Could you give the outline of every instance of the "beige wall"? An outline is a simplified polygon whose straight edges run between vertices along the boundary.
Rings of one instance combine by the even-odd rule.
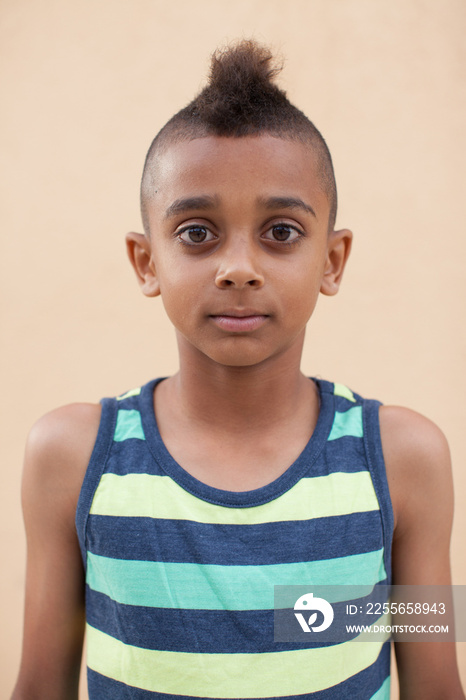
[[[1,234],[3,418],[2,455],[0,696],[7,696],[16,674],[20,648],[24,570],[24,539],[20,513],[19,490],[23,444],[29,427],[38,416],[60,404],[115,394],[157,375],[172,373],[177,366],[174,339],[158,300],[147,301],[140,294],[125,257],[123,235],[130,229],[141,230],[138,206],[138,184],[145,152],[153,135],[173,112],[189,101],[204,79],[209,53],[226,40],[251,35],[278,48],[287,59],[281,81],[291,97],[321,128],[333,153],[340,195],[339,225],[354,229],[354,250],[340,297],[322,300],[309,329],[303,362],[304,371],[346,383],[361,393],[415,408],[438,422],[449,438],[453,455],[457,505],[453,542],[453,570],[455,583],[466,583],[464,541],[466,532],[464,411],[465,381],[464,267],[465,97],[465,44],[466,6],[463,0],[328,0],[81,0],[72,3],[59,0],[3,0],[0,6],[1,90],[0,130],[2,222]],[[466,680],[466,645],[460,645],[462,677]]]

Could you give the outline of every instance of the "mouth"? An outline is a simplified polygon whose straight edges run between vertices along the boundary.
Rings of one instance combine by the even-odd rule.
[[[225,311],[219,314],[211,315],[209,317],[217,326],[223,330],[236,333],[241,332],[248,332],[256,330],[262,326],[267,320],[269,316],[256,311],[244,310]]]

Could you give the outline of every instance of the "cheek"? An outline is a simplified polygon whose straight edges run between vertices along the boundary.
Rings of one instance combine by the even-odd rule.
[[[320,287],[320,283],[316,278],[309,274],[299,278],[297,277],[292,289],[290,289],[285,302],[286,306],[284,315],[286,323],[290,329],[295,328],[301,328],[305,326],[313,315],[319,296]]]
[[[312,311],[318,298],[321,284],[322,274],[321,270],[315,266],[309,264],[301,267],[291,272],[286,282],[287,290],[287,302],[290,307],[290,311],[296,310],[298,314],[308,310]]]
[[[193,313],[199,306],[202,301],[203,293],[203,286],[202,282],[189,266],[181,264],[176,264],[170,269],[165,269],[163,274],[159,276],[161,295],[162,301],[167,314],[175,327],[179,328],[184,325],[188,324],[194,318]]]

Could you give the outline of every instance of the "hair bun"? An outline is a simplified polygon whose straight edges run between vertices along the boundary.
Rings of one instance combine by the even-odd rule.
[[[274,112],[287,100],[285,93],[272,82],[283,67],[275,64],[273,56],[269,49],[251,40],[243,40],[237,44],[216,51],[212,57],[209,82],[197,98],[196,110],[199,115],[214,128],[230,133],[232,129],[237,131],[258,122],[258,114]]]

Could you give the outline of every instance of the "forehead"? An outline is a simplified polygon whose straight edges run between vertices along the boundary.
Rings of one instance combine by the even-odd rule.
[[[322,186],[315,153],[310,147],[300,142],[275,137],[268,134],[238,138],[209,136],[171,144],[157,156],[153,176],[154,192],[147,192],[149,209],[169,206],[174,201],[182,197],[193,197],[203,195],[213,196],[221,201],[240,198],[244,201],[260,201],[270,197],[298,197],[304,201],[309,201],[310,205],[323,216],[328,216],[328,202]]]

